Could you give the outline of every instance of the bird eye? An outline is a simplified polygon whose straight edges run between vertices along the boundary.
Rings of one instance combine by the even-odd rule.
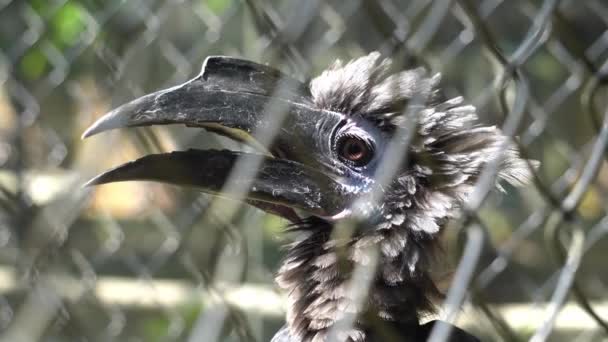
[[[359,167],[364,166],[369,163],[373,156],[373,146],[366,141],[358,137],[346,135],[339,139],[337,146],[337,151],[340,158],[349,164]]]

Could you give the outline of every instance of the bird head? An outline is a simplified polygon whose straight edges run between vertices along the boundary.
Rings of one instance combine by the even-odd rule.
[[[277,278],[279,285],[289,293],[288,332],[305,340],[322,340],[330,326],[344,317],[344,312],[356,307],[345,289],[345,280],[355,266],[366,263],[366,257],[360,251],[371,246],[378,249],[380,257],[367,309],[382,320],[418,322],[420,312],[431,310],[430,297],[439,293],[428,273],[428,262],[432,258],[436,237],[449,218],[453,217],[472,192],[485,167],[492,163],[497,169],[496,186],[502,180],[519,186],[530,179],[529,163],[521,157],[510,140],[497,127],[478,125],[475,108],[460,97],[444,99],[439,89],[439,75],[430,76],[422,69],[394,71],[390,60],[375,52],[347,63],[337,61],[308,84],[304,84],[268,66],[229,57],[208,57],[200,75],[184,84],[144,96],[115,109],[98,120],[84,133],[84,137],[117,128],[172,124],[201,128],[250,145],[259,152],[251,153],[223,150],[191,150],[149,155],[117,167],[92,179],[90,185],[124,181],[149,180],[196,188],[211,194],[241,200],[292,221],[294,230],[307,231],[308,237],[294,243]],[[346,242],[348,266],[339,265],[331,230],[341,221],[355,218],[357,228]],[[362,326],[346,332],[351,341],[363,341],[367,333]]]
[[[310,215],[333,221],[353,215],[363,216],[376,224],[378,229],[404,225],[421,232],[434,233],[471,191],[483,167],[496,158],[500,158],[499,177],[513,184],[523,184],[529,177],[528,167],[498,128],[477,126],[474,106],[463,104],[462,97],[442,101],[438,89],[439,75],[428,77],[423,68],[391,73],[391,62],[375,52],[343,65],[339,60],[306,85],[270,67],[244,60],[221,56],[207,57],[200,74],[184,84],[149,94],[116,108],[96,121],[82,136],[87,137],[116,128],[177,124],[202,128],[250,145],[260,153],[250,153],[222,150],[191,150],[149,155],[117,167],[94,178],[87,184],[92,185],[124,181],[149,180],[196,188],[209,193],[226,197],[234,196],[225,185],[238,160],[257,162],[258,171],[230,180],[245,187],[244,195],[239,192],[237,198],[293,221],[298,219],[295,210],[302,215]],[[398,154],[388,152],[395,142],[407,143],[407,147]],[[378,178],[387,164],[394,169],[381,183]],[[425,218],[413,216],[413,210],[425,211]],[[381,197],[370,196],[374,190],[381,189]]]

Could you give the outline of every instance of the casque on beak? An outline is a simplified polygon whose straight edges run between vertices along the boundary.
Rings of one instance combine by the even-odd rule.
[[[321,163],[323,152],[329,148],[325,143],[346,119],[343,114],[315,109],[311,104],[306,86],[272,68],[243,60],[225,57],[208,57],[199,76],[181,85],[143,96],[119,107],[103,116],[84,132],[83,138],[117,128],[172,124],[182,124],[192,127],[199,127],[246,143],[261,150],[263,156],[234,151],[196,150],[149,155],[117,167],[94,178],[86,185],[96,185],[124,181],[149,180],[197,188],[204,192],[231,198],[232,194],[222,192],[223,186],[238,158],[263,158],[257,173],[252,179],[236,179],[247,187],[246,201],[271,212],[285,212],[274,209],[281,207],[303,210],[317,216],[328,217],[338,215],[348,208],[350,200],[344,185]],[[271,146],[261,146],[254,134],[277,120],[269,110],[271,106],[277,106],[285,110],[285,115]]]

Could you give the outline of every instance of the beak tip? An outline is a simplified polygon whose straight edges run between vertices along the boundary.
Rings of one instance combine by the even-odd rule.
[[[121,180],[117,178],[115,174],[115,170],[120,168],[121,167],[117,167],[117,168],[107,171],[96,176],[90,179],[81,186],[84,188],[90,188],[95,186],[102,185],[107,183],[111,183],[115,181],[119,181]]]
[[[85,131],[81,136],[81,139],[85,139],[92,136],[102,132],[122,127],[129,126],[130,120],[129,115],[124,115],[123,110],[126,106],[122,106],[104,115],[98,119],[88,128]]]
[[[92,187],[96,185],[98,185],[98,178],[99,178],[98,176],[89,180],[82,185],[82,188],[88,188]]]
[[[85,131],[81,136],[81,139],[85,139],[101,132],[115,128],[114,125],[109,125],[108,115],[105,115],[96,121],[88,128]]]
[[[85,131],[81,136],[81,140],[83,140],[95,134],[95,133],[92,128],[94,127],[92,126],[85,130]]]

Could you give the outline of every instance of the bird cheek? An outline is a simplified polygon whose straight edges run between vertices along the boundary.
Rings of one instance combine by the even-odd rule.
[[[378,199],[374,195],[370,188],[365,188],[358,186],[352,186],[349,192],[343,196],[351,198],[349,205],[341,212],[329,218],[333,221],[348,219],[349,220],[361,227],[373,226],[373,223],[378,222],[382,217],[382,206]],[[357,224],[362,222],[367,223],[363,225]]]

